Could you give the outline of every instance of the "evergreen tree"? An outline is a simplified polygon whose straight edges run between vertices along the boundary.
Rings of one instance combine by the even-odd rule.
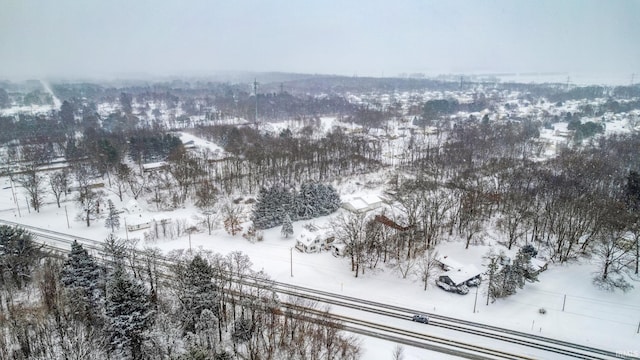
[[[256,229],[265,229],[274,227],[282,224],[284,217],[287,212],[287,209],[294,207],[294,197],[291,191],[280,186],[272,186],[270,189],[262,188],[254,206],[254,211],[252,215],[252,220]]]
[[[317,208],[316,217],[328,215],[338,210],[341,205],[341,201],[339,195],[335,189],[330,185],[317,184],[318,192],[320,192],[319,196],[317,196]]]
[[[338,193],[332,186],[314,183],[307,183],[302,184],[295,203],[295,207],[298,211],[296,220],[310,219],[316,217],[325,216],[334,212],[340,207],[341,203]]]
[[[282,226],[281,233],[281,235],[287,238],[292,235],[294,234],[293,225],[290,216],[287,214],[284,219]]]
[[[34,242],[32,234],[22,228],[3,225],[0,225],[0,285],[12,284],[20,288],[25,284],[30,281],[33,268],[38,262],[42,254],[41,247]]]
[[[120,227],[120,216],[116,208],[111,199],[109,199],[108,202],[108,208],[109,212],[105,220],[105,227],[110,228],[111,228],[112,233],[113,232]]]
[[[214,314],[218,314],[218,308],[217,289],[215,285],[212,281],[213,275],[213,270],[206,260],[197,254],[184,268],[178,270],[179,274],[178,278],[182,280],[180,297],[182,310],[182,322],[184,332],[196,333],[196,324],[204,310],[211,310]]]
[[[493,299],[509,296],[515,294],[518,288],[523,289],[526,280],[532,281],[536,281],[537,277],[529,270],[531,267],[531,258],[530,253],[521,249],[516,256],[512,263],[503,265],[501,269],[493,274],[492,281],[490,285],[490,293]]]
[[[121,264],[115,268],[107,285],[107,295],[105,307],[106,323],[106,329],[111,350],[121,357],[138,360],[143,358],[142,345],[146,336],[146,332],[152,324],[154,313],[151,306],[147,292],[143,285],[130,277]]]
[[[338,193],[333,187],[320,184],[308,183],[301,185],[300,191],[291,190],[278,186],[273,186],[270,188],[262,188],[257,198],[252,215],[251,219],[257,229],[265,229],[274,227],[283,224],[286,215],[289,215],[292,221],[308,219],[328,215],[336,211],[340,207],[341,203]]]
[[[102,296],[101,275],[101,269],[95,261],[93,257],[75,240],[71,247],[71,251],[68,256],[61,271],[61,275],[60,280],[75,301],[71,302],[75,309],[74,313],[82,319],[91,322],[95,320],[99,313],[98,310]]]

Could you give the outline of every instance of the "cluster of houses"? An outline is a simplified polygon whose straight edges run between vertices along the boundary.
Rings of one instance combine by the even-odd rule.
[[[482,280],[483,272],[472,264],[463,264],[446,255],[438,255],[435,260],[443,271],[436,280],[436,285],[446,291],[462,294],[469,294],[469,287],[479,286]],[[329,251],[336,257],[344,256],[346,245],[336,240],[333,234],[321,231],[316,226],[306,226],[296,239],[296,249],[305,253],[315,253],[323,251]],[[343,203],[342,208],[356,214],[362,214],[379,208],[390,201],[381,196],[371,195],[357,197]],[[379,214],[374,217],[375,221],[400,232],[407,231],[410,227],[399,224],[383,214]],[[547,264],[543,260],[532,258],[529,271],[536,274],[546,269]],[[500,261],[501,265],[505,265],[511,260],[506,254]]]
[[[296,239],[296,243],[295,248],[300,251],[306,253],[315,253],[323,251],[329,251],[335,256],[340,257],[345,255],[346,244],[335,240],[334,234],[320,231],[315,226],[306,226]],[[376,195],[365,195],[367,196],[357,197],[342,204],[342,208],[356,214],[362,214],[380,208],[384,202],[382,198]]]
[[[448,256],[439,255],[435,259],[443,271],[436,281],[436,285],[446,291],[453,292],[463,295],[469,293],[469,287],[479,286],[482,280],[482,272],[475,265],[471,264],[465,265]],[[531,258],[530,264],[527,270],[529,275],[536,275],[547,269],[547,263],[543,260],[535,258]],[[501,266],[508,265],[511,263],[511,258],[505,255],[501,255],[499,260]]]

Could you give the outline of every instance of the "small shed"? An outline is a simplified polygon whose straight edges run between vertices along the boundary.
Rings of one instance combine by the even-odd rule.
[[[342,243],[337,243],[335,242],[331,244],[331,252],[333,256],[338,257],[342,257],[346,255],[346,244]]]
[[[546,270],[548,265],[549,264],[545,261],[537,258],[532,258],[531,257],[529,266],[527,270],[528,275],[531,275],[536,276],[541,272]]]

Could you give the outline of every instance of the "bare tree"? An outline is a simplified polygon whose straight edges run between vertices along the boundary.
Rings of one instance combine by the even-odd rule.
[[[30,204],[37,213],[38,213],[43,202],[45,191],[43,187],[44,183],[44,179],[38,172],[38,167],[43,164],[47,163],[50,159],[51,154],[49,154],[44,144],[38,145],[22,146],[20,159],[24,165],[24,171],[14,179],[18,183],[24,188],[28,195]]]
[[[51,189],[56,201],[58,208],[61,207],[60,203],[60,199],[62,195],[67,193],[68,187],[68,181],[69,175],[67,170],[63,168],[63,170],[55,172],[49,176],[49,182]]]
[[[90,225],[92,216],[99,213],[99,205],[102,200],[103,195],[102,191],[94,190],[88,185],[79,188],[79,194],[77,200],[80,205],[84,215],[84,218],[88,228]]]
[[[404,349],[402,345],[396,344],[396,346],[394,348],[392,355],[392,360],[403,360],[404,358]]]
[[[114,193],[118,195],[120,201],[123,202],[123,196],[126,192],[126,188],[130,181],[132,171],[130,167],[125,164],[121,163],[115,166],[115,176],[113,180],[114,186],[115,184],[115,189]]]
[[[242,230],[241,224],[242,220],[242,212],[239,207],[235,206],[231,202],[227,202],[223,207],[224,226],[226,231],[233,236],[234,236]]]
[[[128,177],[127,180],[131,193],[136,201],[142,192],[146,187],[148,181],[148,177],[143,173],[139,173],[132,171]]]
[[[207,226],[209,235],[211,235],[212,228],[215,218],[215,214],[214,210],[216,205],[219,191],[215,186],[212,181],[206,179],[199,184],[196,188],[195,195],[196,193],[196,201],[195,205],[200,209],[202,213],[205,217],[205,222]]]
[[[394,263],[394,268],[402,277],[404,279],[413,271],[417,263],[417,258],[415,257],[409,257],[411,258],[401,259],[397,259],[395,265]]]
[[[180,191],[179,199],[182,204],[185,200],[187,195],[193,184],[197,182],[198,178],[205,174],[197,158],[187,153],[184,147],[177,147],[168,158],[169,164],[169,171],[177,183]]]
[[[604,228],[597,235],[593,250],[593,254],[599,263],[599,272],[596,273],[593,279],[594,284],[599,287],[611,291],[616,289],[620,289],[625,292],[634,287],[626,280],[625,275],[629,272],[633,265],[635,257],[637,237],[632,232],[628,231],[629,215],[622,206],[613,206],[609,208],[608,214]]]
[[[30,198],[29,201],[30,204],[37,213],[40,209],[43,203],[45,191],[43,186],[44,184],[44,178],[38,174],[35,167],[28,167],[23,173],[16,178],[16,182],[18,182],[25,190]]]
[[[438,255],[437,251],[433,251],[427,250],[418,260],[418,274],[420,278],[424,285],[424,289],[426,292],[429,280],[434,276],[438,269],[438,263],[436,259]]]
[[[355,272],[355,277],[358,277],[360,269],[364,272],[363,262],[365,255],[366,232],[367,220],[365,214],[352,214],[339,216],[334,221],[332,225],[335,233],[336,239],[341,241],[346,244],[346,250],[351,258],[351,271]]]

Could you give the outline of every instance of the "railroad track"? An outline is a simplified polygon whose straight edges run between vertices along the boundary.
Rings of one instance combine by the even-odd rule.
[[[455,331],[545,351],[558,355],[574,358],[603,360],[612,359],[635,359],[605,350],[537,335],[440,315],[409,308],[385,304],[377,302],[270,280],[266,285],[263,279],[245,276],[245,279],[235,279],[236,282],[249,286],[272,286],[277,293],[316,301],[322,303],[363,311],[393,318],[410,320],[413,314],[424,313],[430,317],[429,325]],[[473,352],[462,352],[451,348],[454,346],[482,348],[483,347],[461,343],[457,345],[439,343],[438,341],[452,341],[448,339],[440,340],[432,336],[364,321],[360,319],[332,314],[334,318],[347,324],[344,329],[360,334],[390,340],[389,336],[393,337],[392,341],[442,352],[459,351],[456,355],[475,359]],[[102,252],[102,242],[58,232],[8,221],[0,220],[0,224],[19,226],[29,230],[42,240],[48,240],[47,248],[53,251],[64,253],[69,251],[71,243],[75,240],[82,244],[86,249],[98,254]],[[482,358],[490,355],[494,358],[511,359],[527,359],[517,355],[490,349],[480,350],[476,353],[484,354]],[[168,267],[175,264],[169,258],[159,257],[160,265]],[[370,329],[375,329],[387,332],[385,335]]]

